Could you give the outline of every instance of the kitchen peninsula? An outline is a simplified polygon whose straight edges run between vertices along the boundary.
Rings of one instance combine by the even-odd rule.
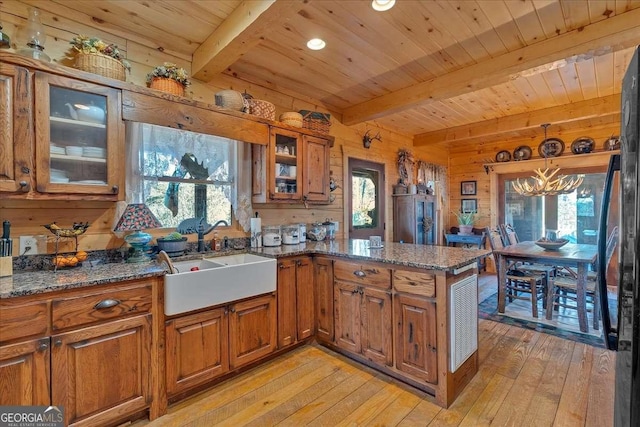
[[[277,306],[270,313],[277,318],[278,341],[270,355],[284,352],[315,337],[317,341],[358,361],[430,393],[441,406],[448,407],[478,370],[477,341],[477,259],[488,255],[487,250],[404,244],[386,242],[383,249],[370,249],[365,240],[333,240],[250,250],[255,254],[278,258],[278,287],[276,292]],[[90,264],[72,270],[20,272],[0,280],[0,341],[0,384],[17,377],[22,378],[15,393],[31,390],[29,404],[63,404],[70,422],[83,421],[102,426],[148,409],[151,420],[164,414],[168,403],[239,372],[240,366],[173,395],[167,392],[173,347],[169,345],[169,322],[179,319],[165,318],[163,306],[163,266],[114,264],[90,266]],[[114,386],[103,389],[98,406],[73,400],[95,389],[95,382],[82,374],[111,364],[114,351],[121,353]],[[27,362],[9,367],[1,362],[20,356]],[[185,316],[202,316],[221,307],[211,307]],[[191,254],[179,260],[198,259],[203,254]],[[305,317],[309,326],[301,329]],[[255,366],[258,361],[241,367]]]

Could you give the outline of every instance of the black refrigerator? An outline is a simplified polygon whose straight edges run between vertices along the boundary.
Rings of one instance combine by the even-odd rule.
[[[622,93],[620,154],[611,156],[605,184],[598,237],[598,269],[604,333],[607,348],[617,351],[616,364],[615,402],[614,425],[618,427],[640,426],[640,230],[640,199],[638,195],[640,188],[640,120],[639,116],[640,90],[639,46],[635,52],[623,80]],[[613,303],[608,302],[607,293],[607,278],[611,279],[611,275],[607,272],[606,241],[611,228],[617,225],[620,229],[617,249],[618,257],[618,268],[614,283],[617,281],[617,302]],[[609,207],[614,205],[613,212]]]

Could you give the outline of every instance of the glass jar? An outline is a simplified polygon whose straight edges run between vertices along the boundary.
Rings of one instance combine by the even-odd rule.
[[[313,223],[307,231],[307,239],[314,241],[321,241],[325,239],[326,235],[326,229],[322,223]]]
[[[281,231],[280,226],[264,226],[262,230],[263,246],[268,247],[273,247],[281,245]]]
[[[299,244],[299,229],[298,225],[287,225],[282,227],[282,243],[288,245]]]
[[[322,224],[325,227],[326,231],[326,238],[329,240],[334,240],[335,238],[335,224],[331,221],[328,220]]]

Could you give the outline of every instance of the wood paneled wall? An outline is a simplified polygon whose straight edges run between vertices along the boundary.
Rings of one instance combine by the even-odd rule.
[[[331,204],[306,208],[302,205],[264,205],[256,207],[265,224],[277,224],[322,221],[329,217],[340,222],[339,237],[344,231],[344,175],[343,158],[354,157],[384,163],[386,171],[386,205],[387,225],[386,238],[390,238],[392,230],[392,205],[391,200],[392,186],[398,180],[397,153],[399,149],[411,149],[416,159],[446,165],[449,151],[445,148],[432,146],[413,149],[411,136],[384,129],[373,122],[350,127],[342,125],[338,116],[332,113],[333,121],[330,134],[335,136],[335,144],[331,151],[331,173],[341,187],[331,194],[336,197]],[[12,224],[12,237],[23,235],[43,236],[39,243],[39,252],[53,253],[55,248],[52,236],[42,225],[55,221],[62,226],[70,226],[73,222],[88,221],[91,225],[86,234],[79,239],[80,250],[112,249],[123,246],[123,239],[112,231],[118,208],[115,203],[86,201],[82,202],[0,200],[0,220],[9,219]],[[69,41],[78,34],[98,37],[108,43],[114,43],[121,49],[132,66],[132,71],[127,76],[127,81],[139,85],[145,85],[146,74],[156,65],[166,62],[173,62],[189,71],[191,67],[190,57],[176,52],[161,52],[138,40],[132,40],[102,31],[91,26],[89,22],[74,21],[74,17],[55,15],[49,12],[42,12],[42,20],[48,37],[45,45],[47,54],[56,62],[73,67],[73,56]],[[280,93],[276,90],[258,86],[226,76],[221,76],[208,84],[194,80],[187,92],[187,97],[213,104],[215,93],[223,89],[245,90],[257,98],[267,100],[276,105],[276,118],[284,111],[297,111],[301,109],[327,111],[320,102],[312,99],[302,99],[293,94]],[[18,1],[4,0],[0,12],[0,21],[12,40],[13,48],[18,42],[18,29],[26,20],[28,5]],[[374,133],[380,131],[383,142],[375,141],[370,149],[365,149],[362,144],[362,136],[368,128]],[[230,237],[238,237],[246,234],[239,230],[225,233]],[[156,236],[166,235],[167,230],[150,230]],[[62,250],[71,250],[70,242],[65,242]],[[194,234],[188,239],[196,240]]]
[[[491,199],[497,195],[492,194],[490,173],[485,172],[483,165],[488,162],[495,162],[495,155],[502,150],[508,150],[513,156],[513,151],[518,147],[523,145],[528,146],[532,149],[532,159],[542,160],[538,152],[538,147],[544,138],[544,133],[541,128],[540,134],[534,137],[520,138],[516,137],[500,140],[477,141],[461,144],[452,144],[450,148],[449,166],[451,193],[450,201],[452,210],[459,210],[462,198],[477,198],[479,212],[481,217],[476,227],[482,227],[497,224],[497,212],[492,211]],[[619,124],[615,123],[604,127],[585,128],[578,131],[555,131],[553,125],[549,127],[548,137],[560,138],[565,143],[565,148],[562,158],[575,158],[575,166],[580,166],[581,160],[580,155],[571,154],[571,143],[579,137],[586,136],[593,138],[596,143],[596,151],[604,151],[604,141],[613,135],[619,135]],[[477,181],[477,196],[461,196],[460,189],[461,181]],[[450,225],[455,225],[457,221],[451,212],[449,218]],[[531,170],[544,165],[543,164],[531,165]],[[604,157],[602,162],[609,161]]]

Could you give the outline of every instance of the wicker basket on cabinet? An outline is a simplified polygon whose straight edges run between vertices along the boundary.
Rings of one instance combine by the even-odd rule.
[[[300,114],[302,115],[303,119],[303,128],[304,128],[323,133],[328,134],[330,130],[331,123],[330,118],[330,114],[320,112],[304,110],[300,110]]]
[[[159,77],[154,77],[150,84],[150,88],[158,90],[179,96],[184,96],[185,90],[184,85],[175,80],[169,78]]]
[[[77,53],[75,67],[79,69],[106,77],[124,81],[126,80],[126,68],[119,60],[99,53]]]

